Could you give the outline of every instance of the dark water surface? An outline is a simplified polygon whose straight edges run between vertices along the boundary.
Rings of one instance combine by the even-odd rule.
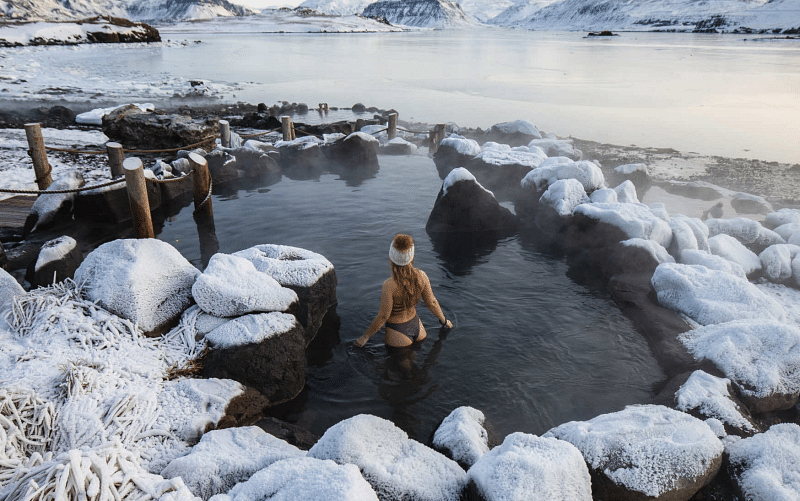
[[[390,419],[416,439],[426,442],[439,422],[456,407],[467,404],[483,411],[501,436],[517,431],[541,434],[555,425],[621,409],[624,405],[648,401],[654,385],[664,378],[646,343],[603,290],[596,290],[570,280],[565,259],[542,252],[533,239],[514,236],[495,242],[433,241],[423,229],[441,184],[432,160],[423,156],[381,158],[378,176],[360,183],[347,182],[330,173],[310,182],[284,179],[270,186],[245,190],[216,189],[213,204],[219,252],[231,253],[257,244],[270,243],[298,246],[323,254],[336,266],[338,305],[309,351],[306,390],[296,399],[280,408],[275,415],[321,434],[334,423],[362,412]],[[437,320],[421,303],[418,309],[429,337],[418,350],[391,355],[382,343],[383,331],[375,335],[364,349],[354,348],[352,342],[362,334],[377,313],[382,282],[389,276],[388,247],[395,232],[410,233],[416,240],[416,266],[426,271],[447,317],[455,320],[455,329],[440,333]],[[201,262],[197,228],[189,206],[167,222],[158,238],[173,244],[198,267]]]

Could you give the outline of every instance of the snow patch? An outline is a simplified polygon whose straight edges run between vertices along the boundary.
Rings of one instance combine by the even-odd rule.
[[[584,190],[583,185],[578,181],[574,179],[561,179],[550,185],[540,198],[539,204],[550,207],[560,216],[571,216],[575,208],[579,205],[590,201]]]
[[[214,349],[224,349],[251,344],[259,343],[265,339],[288,332],[299,325],[294,315],[278,312],[243,315],[219,326],[206,335],[205,338]]]
[[[696,409],[704,416],[717,419],[736,428],[755,432],[757,430],[749,420],[742,415],[738,407],[731,398],[730,379],[715,377],[701,370],[695,370],[676,393],[676,409],[686,412]]]

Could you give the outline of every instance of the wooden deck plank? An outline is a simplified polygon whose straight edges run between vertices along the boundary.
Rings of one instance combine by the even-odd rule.
[[[0,201],[0,228],[7,228],[22,229],[32,206],[38,197],[35,196],[16,196],[6,199]]]

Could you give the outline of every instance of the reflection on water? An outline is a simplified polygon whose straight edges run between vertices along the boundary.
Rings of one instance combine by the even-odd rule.
[[[307,351],[307,384],[300,397],[273,410],[275,415],[320,434],[337,422],[362,412],[392,420],[413,437],[425,442],[441,420],[459,405],[470,405],[483,411],[501,436],[516,430],[540,434],[556,424],[621,409],[625,404],[646,402],[663,375],[647,346],[603,289],[589,288],[570,279],[564,258],[542,246],[535,235],[523,234],[487,239],[428,236],[424,227],[441,185],[434,163],[427,157],[380,157],[380,170],[356,187],[334,174],[322,173],[317,181],[280,180],[265,191],[255,186],[237,189],[229,186],[214,195],[214,228],[220,252],[231,253],[257,244],[274,243],[304,247],[324,255],[336,266],[338,306],[329,312],[318,335]],[[364,349],[351,345],[365,330],[379,310],[381,284],[390,274],[387,252],[392,237],[399,232],[411,234],[416,240],[415,265],[428,274],[436,297],[456,328],[446,333],[437,331],[438,321],[422,304],[417,311],[430,336],[415,348],[392,353],[382,344],[383,332],[377,333]],[[175,246],[200,268],[207,252],[198,246],[198,228],[189,205],[165,224],[158,237]]]

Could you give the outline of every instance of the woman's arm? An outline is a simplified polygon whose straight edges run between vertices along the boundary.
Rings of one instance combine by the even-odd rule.
[[[390,316],[392,311],[393,301],[389,280],[388,280],[383,283],[379,312],[364,334],[354,342],[355,346],[360,347],[364,346],[371,336],[375,334],[386,322]]]
[[[437,318],[441,325],[449,329],[454,325],[447,319],[442,311],[438,302],[434,295],[427,275],[421,270],[419,272],[423,287],[422,298],[425,305]]]

